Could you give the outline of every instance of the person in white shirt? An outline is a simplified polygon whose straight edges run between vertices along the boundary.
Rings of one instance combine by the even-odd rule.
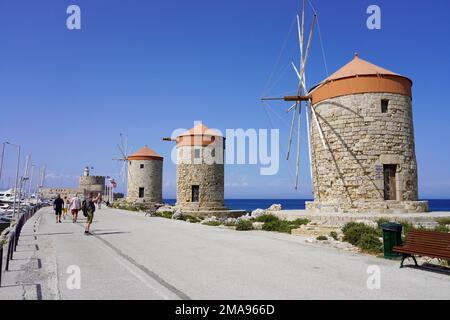
[[[78,214],[81,208],[81,201],[77,194],[76,196],[72,198],[70,202],[70,208],[72,215],[72,219],[73,223],[75,223],[77,222]]]

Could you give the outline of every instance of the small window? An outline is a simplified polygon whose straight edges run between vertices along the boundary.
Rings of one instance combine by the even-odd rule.
[[[144,198],[145,189],[143,188],[139,188],[139,198],[142,198],[140,199]]]
[[[200,151],[202,150],[198,149],[195,149],[194,152],[194,157],[197,159],[201,158],[200,157]]]
[[[214,158],[216,155],[216,149],[213,149],[211,153],[211,156]]]
[[[384,99],[382,100],[381,101],[381,111],[382,113],[386,113],[388,112],[389,100]]]
[[[140,164],[140,169],[144,169],[144,164]]]

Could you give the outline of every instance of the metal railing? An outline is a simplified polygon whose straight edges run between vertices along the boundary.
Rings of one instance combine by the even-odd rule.
[[[6,254],[5,267],[3,271],[3,259],[4,249],[3,243],[0,246],[0,288],[2,284],[2,275],[4,271],[9,271],[10,261],[13,260],[14,254],[17,250],[17,247],[21,233],[23,227],[28,220],[33,217],[36,212],[41,209],[42,205],[38,205],[31,207],[21,213],[19,218],[13,229],[9,230],[8,237]]]

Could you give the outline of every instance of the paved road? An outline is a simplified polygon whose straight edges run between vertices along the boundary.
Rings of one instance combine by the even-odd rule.
[[[84,236],[82,224],[73,224],[68,221],[57,225],[49,209],[40,210],[36,232],[28,228],[20,245],[39,246],[33,257],[41,261],[38,265],[30,263],[28,283],[40,283],[36,295],[44,299],[450,299],[450,275],[409,268],[399,270],[399,263],[312,244],[305,243],[303,239],[288,235],[260,231],[242,232],[157,218],[145,217],[141,214],[109,209],[100,210],[96,213],[92,236]],[[79,266],[81,273],[81,289],[69,290],[66,280],[71,276],[67,273],[69,266]],[[381,273],[381,289],[369,290],[367,284],[369,266],[379,266]],[[37,298],[34,294],[25,292],[24,298]]]

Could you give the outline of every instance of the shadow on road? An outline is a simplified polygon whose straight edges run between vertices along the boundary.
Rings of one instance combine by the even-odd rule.
[[[93,230],[92,235],[96,236],[94,235],[106,235],[123,234],[128,234],[132,232],[126,231],[118,231],[102,232],[94,231]]]
[[[408,268],[413,269],[424,271],[446,275],[450,276],[450,268],[439,266],[431,264],[426,263],[422,265],[417,267],[418,266],[412,265],[405,265],[404,268]]]

